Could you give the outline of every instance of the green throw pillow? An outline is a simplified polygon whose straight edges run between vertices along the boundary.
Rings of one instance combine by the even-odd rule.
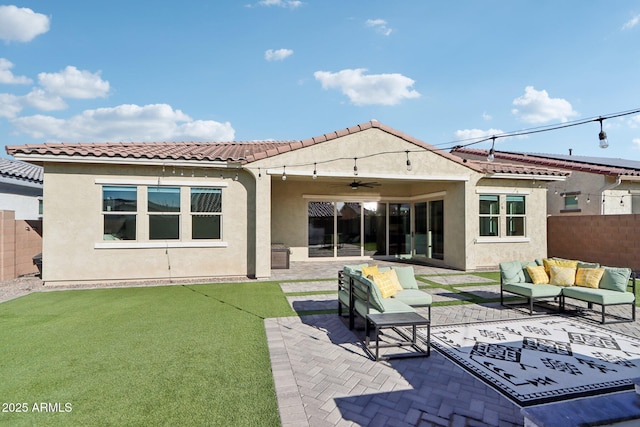
[[[604,267],[605,271],[599,285],[599,288],[604,289],[612,290],[622,292],[626,292],[631,273],[631,268]]]
[[[418,289],[418,285],[415,278],[414,268],[410,266],[405,267],[394,267],[394,271],[395,270],[400,283],[403,289]]]
[[[513,261],[500,263],[500,271],[503,283],[521,283],[525,282],[525,277],[523,272],[523,268],[521,262],[516,260],[517,261]]]

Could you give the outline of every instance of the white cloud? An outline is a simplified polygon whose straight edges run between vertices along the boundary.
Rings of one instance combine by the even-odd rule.
[[[4,58],[0,58],[0,83],[5,84],[29,84],[33,82],[30,78],[23,76],[16,76],[11,72],[11,68],[13,68],[14,64]]]
[[[80,114],[67,119],[61,119],[44,115],[37,115],[15,118],[11,120],[17,132],[48,141],[84,142],[127,141],[233,141],[235,133],[229,122],[222,123],[214,121],[194,120],[179,110],[175,110],[167,104],[153,104],[142,106],[126,104],[110,108],[101,108],[93,110],[87,110]]]
[[[56,95],[53,95],[39,88],[35,88],[28,94],[21,98],[23,105],[32,107],[42,111],[47,111],[62,110],[67,108],[67,105],[62,98]]]
[[[364,75],[365,69],[346,69],[335,73],[323,71],[318,71],[314,73],[314,77],[321,82],[323,89],[338,89],[349,98],[352,103],[356,105],[396,105],[405,99],[416,98],[421,96],[416,90],[409,90],[415,82],[411,79],[400,74],[386,74]]]
[[[489,121],[492,120],[493,117],[489,114],[485,112],[483,112],[482,116],[485,121]]]
[[[640,15],[636,15],[622,26],[622,30],[628,30],[635,27],[639,22],[640,24]]]
[[[513,109],[512,113],[517,116],[523,121],[529,123],[544,123],[556,120],[563,122],[567,122],[569,118],[579,115],[573,109],[570,103],[564,99],[560,98],[550,98],[546,90],[538,91],[533,86],[526,86],[524,95],[514,99],[513,103],[517,108]]]
[[[640,115],[636,115],[628,119],[629,126],[632,128],[636,128],[640,127]]]
[[[392,32],[393,30],[387,26],[387,22],[385,20],[381,19],[368,19],[364,24],[368,27],[374,28],[377,32],[386,36],[389,36]]]
[[[19,8],[13,5],[2,5],[0,8],[0,39],[8,42],[13,41],[26,42],[30,41],[39,35],[47,32],[50,27],[50,21],[48,17],[40,13],[36,13],[32,10],[28,8]]]
[[[266,51],[265,52],[265,59],[268,61],[281,61],[290,56],[293,54],[293,50],[287,49],[282,49],[274,50],[270,49]]]
[[[22,109],[21,101],[20,97],[10,94],[4,93],[0,93],[0,117],[11,118],[16,116]]]
[[[258,6],[273,7],[271,6],[286,8],[295,9],[301,6],[304,2],[296,0],[262,0],[257,3]],[[248,6],[251,7],[251,5]]]
[[[109,82],[101,79],[100,72],[92,73],[86,70],[79,70],[73,66],[68,66],[59,73],[39,73],[38,78],[40,85],[49,93],[66,98],[87,99],[91,99],[99,97],[104,97],[108,94],[110,87]]]
[[[457,130],[455,133],[455,138],[460,141],[479,140],[491,137],[495,135],[499,135],[505,133],[501,129],[492,129],[487,130],[475,129],[471,129]]]
[[[640,149],[640,138],[635,138],[631,140],[634,145],[635,150],[636,149]]]

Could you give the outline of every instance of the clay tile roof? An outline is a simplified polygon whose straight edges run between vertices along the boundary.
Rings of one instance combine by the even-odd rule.
[[[502,151],[494,151],[496,162],[504,161],[524,163],[540,167],[545,167],[566,170],[586,172],[612,176],[640,176],[640,162],[636,162],[623,159],[618,159],[580,156],[527,153],[506,152]],[[452,153],[462,155],[466,154],[485,157],[488,155],[488,150],[467,148],[452,149]]]
[[[549,176],[557,176],[561,177],[570,175],[570,172],[565,170],[543,167],[495,162],[491,162],[476,160],[469,160],[466,162],[473,164],[482,169],[484,173],[491,174],[505,174],[526,175]]]
[[[462,158],[430,145],[374,120],[358,125],[299,141],[220,142],[145,142],[85,143],[51,143],[5,147],[9,155],[30,155],[36,162],[39,156],[57,156],[81,158],[96,158],[168,160],[189,160],[235,162],[249,163],[284,153],[374,128],[395,136],[419,147],[479,172],[483,171],[477,164],[463,162]]]
[[[41,184],[43,183],[43,169],[42,167],[18,161],[7,159],[0,159],[0,176],[4,178],[11,178],[19,180],[27,181],[32,183]]]

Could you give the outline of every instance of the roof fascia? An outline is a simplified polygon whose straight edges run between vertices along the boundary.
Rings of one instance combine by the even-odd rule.
[[[103,164],[114,165],[158,166],[169,165],[174,166],[208,168],[232,168],[237,169],[239,166],[238,162],[194,160],[156,159],[134,158],[106,158],[90,156],[76,157],[78,156],[50,155],[39,155],[17,154],[13,156],[18,160],[34,164],[53,163]]]
[[[38,183],[26,180],[22,180],[17,178],[0,177],[0,184],[5,184],[14,186],[18,187],[33,188],[41,190],[43,187],[43,182]]]
[[[485,175],[486,178],[499,179],[513,179],[528,180],[551,181],[566,181],[566,176],[553,176],[547,175],[525,174],[501,173],[494,173]]]

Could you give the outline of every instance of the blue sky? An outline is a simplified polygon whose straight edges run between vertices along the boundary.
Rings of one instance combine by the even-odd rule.
[[[405,0],[232,1],[228,0],[138,1],[38,0],[0,4],[0,145],[5,146],[48,142],[301,140],[374,119],[445,150],[473,138],[572,122],[640,109],[640,2],[627,0],[445,1]],[[613,157],[640,160],[640,113],[603,121],[611,145],[605,150],[598,148],[599,122],[516,138],[499,138],[495,143],[498,150],[569,154]],[[488,149],[489,141],[473,146]]]

